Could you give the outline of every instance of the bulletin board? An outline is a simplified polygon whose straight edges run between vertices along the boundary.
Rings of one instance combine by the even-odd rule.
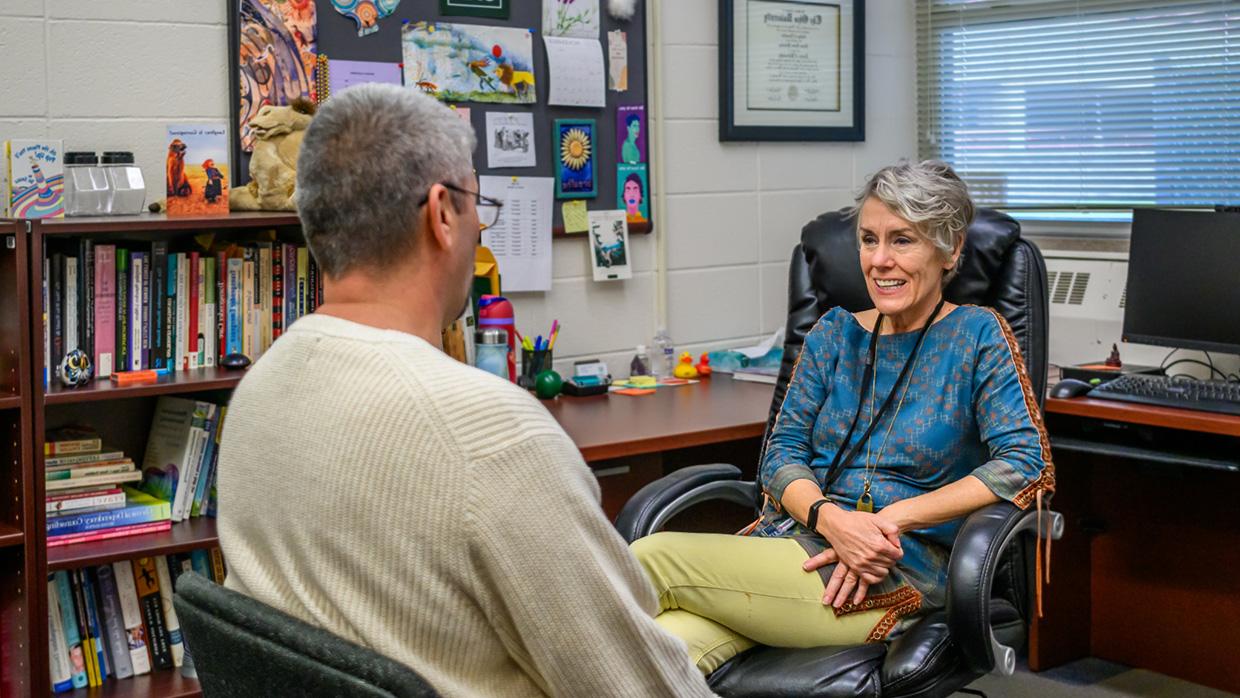
[[[332,0],[314,0],[316,15],[315,52],[332,60],[371,61],[398,64],[403,61],[401,35],[404,22],[452,23],[533,29],[532,43],[536,96],[535,104],[454,103],[470,109],[470,119],[479,142],[474,154],[474,166],[479,175],[554,177],[558,158],[553,130],[556,119],[592,119],[595,123],[596,196],[582,199],[590,210],[612,210],[623,207],[617,203],[617,167],[620,157],[617,133],[617,107],[637,104],[645,107],[647,189],[644,193],[649,211],[653,180],[651,117],[647,96],[646,9],[644,0],[638,0],[633,18],[621,22],[607,12],[607,0],[600,0],[600,41],[605,67],[609,64],[607,32],[617,29],[627,34],[628,90],[621,92],[605,89],[606,108],[548,106],[550,79],[541,29],[543,0],[509,0],[509,17],[505,19],[447,15],[440,12],[441,0],[400,0],[391,15],[378,19],[378,29],[360,38],[356,22],[335,10]],[[491,112],[525,112],[533,114],[536,167],[488,168],[486,113]],[[239,44],[238,11],[242,0],[230,0],[230,42],[233,115],[239,114],[238,48]],[[242,151],[238,136],[233,136],[235,185],[243,184],[248,177],[248,153]],[[557,198],[553,207],[553,235],[562,236],[561,199]],[[630,234],[651,233],[653,222],[629,224]]]

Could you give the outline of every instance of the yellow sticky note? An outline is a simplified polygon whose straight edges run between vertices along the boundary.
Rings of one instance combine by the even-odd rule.
[[[588,219],[587,207],[585,202],[580,200],[565,201],[562,206],[564,229],[566,233],[583,233],[587,231],[589,226]]]

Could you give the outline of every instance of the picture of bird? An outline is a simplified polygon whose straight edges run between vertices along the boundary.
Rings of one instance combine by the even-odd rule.
[[[489,89],[493,91],[496,89],[494,80],[491,77],[485,70],[492,60],[488,57],[468,62],[467,66],[472,73],[479,78],[479,89]]]

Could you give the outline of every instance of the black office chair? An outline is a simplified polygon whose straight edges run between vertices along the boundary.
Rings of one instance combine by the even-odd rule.
[[[215,584],[194,573],[186,573],[177,578],[174,604],[205,698],[250,698],[254,696],[294,695],[312,697],[357,696],[375,698],[431,698],[438,695],[422,677],[407,666],[306,623],[248,597]]]
[[[727,662],[709,677],[710,686],[722,696],[913,696],[927,698],[949,695],[990,671],[1012,674],[1017,650],[1024,645],[1032,604],[1030,599],[1032,536],[1038,529],[1037,514],[1002,501],[971,514],[961,528],[950,557],[947,608],[930,613],[890,643],[804,649],[753,648]],[[1017,338],[1040,405],[1046,387],[1048,314],[1046,270],[1038,248],[1021,237],[1017,221],[992,210],[979,210],[967,234],[961,271],[944,292],[949,301],[995,307],[1007,320]],[[842,211],[823,214],[803,228],[800,244],[794,248],[790,267],[789,310],[783,360],[766,428],[769,433],[787,387],[788,378],[805,336],[822,314],[836,305],[854,312],[873,307],[860,270],[853,221]],[[707,500],[724,500],[755,507],[761,495],[756,483],[739,481],[740,470],[733,465],[711,464],[686,467],[644,487],[623,507],[616,527],[629,542],[660,530],[674,515]],[[1042,536],[1057,539],[1062,533],[1062,516],[1043,512]]]

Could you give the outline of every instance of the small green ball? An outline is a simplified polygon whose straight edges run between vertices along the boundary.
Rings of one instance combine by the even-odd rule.
[[[544,370],[537,375],[535,381],[535,394],[541,399],[549,399],[553,398],[559,394],[562,388],[562,378],[555,370]]]

